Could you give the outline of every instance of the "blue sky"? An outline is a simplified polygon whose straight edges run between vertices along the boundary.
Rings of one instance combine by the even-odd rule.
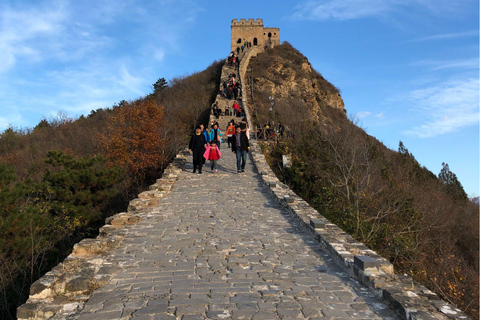
[[[237,18],[263,18],[265,27],[280,27],[281,41],[288,41],[308,58],[314,67],[328,80],[341,89],[349,116],[356,115],[364,129],[393,149],[397,149],[400,139],[419,161],[437,175],[445,161],[457,175],[469,195],[479,195],[479,4],[473,0],[337,0],[305,1],[189,1],[185,0],[141,1],[100,0],[60,1],[0,0],[0,131],[10,125],[17,127],[33,127],[44,117],[50,117],[61,111],[73,117],[88,113],[93,109],[108,107],[121,100],[134,99],[152,92],[152,85],[160,76],[168,79],[203,70],[214,60],[224,58],[229,53],[231,20]]]

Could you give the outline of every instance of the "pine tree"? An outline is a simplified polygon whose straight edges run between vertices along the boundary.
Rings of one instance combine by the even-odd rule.
[[[166,89],[168,86],[168,84],[164,77],[157,79],[156,83],[153,84],[154,92],[155,93],[159,93]]]
[[[464,190],[460,182],[457,178],[456,174],[450,171],[449,167],[447,163],[442,163],[442,168],[438,176],[441,182],[446,186],[447,192],[453,196],[457,200],[463,201],[467,201],[468,199],[467,195]]]

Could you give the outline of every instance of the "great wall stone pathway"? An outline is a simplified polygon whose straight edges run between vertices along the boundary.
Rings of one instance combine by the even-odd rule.
[[[83,320],[110,319],[313,319],[321,318],[336,319],[394,319],[393,313],[362,285],[348,277],[346,273],[331,260],[327,254],[298,227],[289,215],[261,187],[255,170],[250,158],[244,174],[235,174],[235,158],[224,142],[218,173],[213,174],[207,166],[202,174],[193,174],[191,162],[187,164],[168,197],[161,199],[159,206],[137,224],[129,227],[121,247],[112,252],[108,260],[112,262],[121,261],[123,273],[114,275],[109,283],[95,291],[80,313],[69,318]]]
[[[235,156],[223,145],[218,174],[209,173],[208,166],[202,175],[192,173],[191,156],[186,167],[184,153],[179,153],[166,170],[162,178],[131,202],[127,213],[120,213],[108,218],[97,239],[85,239],[75,246],[71,255],[32,285],[29,300],[17,310],[17,316],[23,320],[170,319],[391,319],[398,317],[414,320],[469,319],[459,309],[447,303],[425,287],[414,283],[408,276],[393,275],[393,265],[329,222],[276,178],[266,162],[258,144],[252,140],[253,157],[261,174],[253,167],[251,154],[244,174],[236,175]],[[252,47],[240,67],[240,73],[246,74],[249,58],[259,51]],[[221,81],[237,70],[225,65],[222,71]],[[217,96],[216,102],[223,109],[234,102]],[[375,297],[380,297],[395,309],[395,313]],[[221,118],[219,127],[224,129],[228,119]],[[341,262],[343,269],[333,261]]]

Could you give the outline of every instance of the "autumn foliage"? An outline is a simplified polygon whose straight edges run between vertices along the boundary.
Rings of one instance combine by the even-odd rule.
[[[165,123],[163,107],[159,106],[153,99],[146,99],[128,103],[126,102],[119,106],[114,107],[114,112],[107,125],[108,129],[100,138],[101,143],[112,166],[124,167],[130,177],[142,180],[147,176],[155,175],[165,166],[168,160],[165,154],[166,137],[161,136],[160,129]]]

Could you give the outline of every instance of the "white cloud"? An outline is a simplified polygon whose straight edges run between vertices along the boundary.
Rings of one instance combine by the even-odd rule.
[[[423,66],[430,67],[432,71],[442,70],[443,69],[447,69],[460,68],[472,70],[479,68],[479,61],[478,56],[474,58],[465,59],[447,60],[436,60],[430,59],[417,61],[411,64],[411,66]]]
[[[38,120],[32,114],[49,114],[58,110],[73,112],[77,115],[102,107],[108,107],[123,99],[134,99],[149,93],[151,89],[146,79],[158,78],[154,66],[166,60],[169,55],[181,55],[183,36],[194,24],[197,16],[201,10],[195,2],[188,0],[167,0],[158,2],[125,0],[120,2],[113,0],[98,1],[94,0],[75,1],[71,0],[10,2],[0,5],[0,104],[2,111],[0,126],[3,122],[18,124],[15,114],[23,114],[30,122],[21,121],[21,125],[34,126]]]
[[[165,56],[165,50],[163,48],[159,48],[155,50],[154,55],[155,60],[160,61],[158,62],[162,62],[164,60]]]
[[[423,124],[407,130],[404,133],[422,138],[427,138],[457,131],[464,127],[478,124],[479,120],[479,82],[478,78],[472,78],[461,81],[452,81],[443,83],[438,85],[412,91],[407,97],[416,105],[416,112],[427,119]]]
[[[451,0],[311,0],[303,2],[295,7],[296,11],[289,17],[295,20],[344,20],[359,19],[373,17],[384,17],[392,13],[399,13],[410,14],[412,9],[430,12],[437,15],[452,16],[461,11],[468,5],[468,1],[457,1],[453,5]]]
[[[435,40],[454,39],[461,38],[478,36],[480,31],[476,30],[469,30],[471,31],[460,32],[441,34],[437,34],[429,36],[419,38],[411,40],[410,42],[418,42]]]
[[[42,42],[47,43],[50,38],[58,34],[61,30],[61,25],[65,20],[67,15],[62,5],[54,5],[35,8],[27,7],[17,10],[4,6],[0,12],[0,57],[2,64],[0,67],[0,73],[5,73],[15,66],[16,62],[22,59],[27,59],[38,60],[41,58],[40,51],[37,47],[37,44]]]
[[[374,116],[379,119],[384,119],[385,117],[385,112],[381,112],[374,115]]]
[[[366,111],[362,111],[357,113],[356,112],[355,117],[360,119],[363,118],[364,118],[370,115],[372,113],[367,111]]]
[[[356,19],[380,15],[390,11],[391,7],[388,1],[382,0],[329,0],[325,1],[308,1],[296,6],[297,11],[292,16],[293,19],[320,20],[326,20],[330,19],[343,20]]]
[[[139,88],[146,82],[143,78],[134,76],[128,71],[126,66],[122,64],[121,71],[121,76],[118,82],[122,87],[126,89],[136,93],[136,94],[141,95],[145,93]]]

